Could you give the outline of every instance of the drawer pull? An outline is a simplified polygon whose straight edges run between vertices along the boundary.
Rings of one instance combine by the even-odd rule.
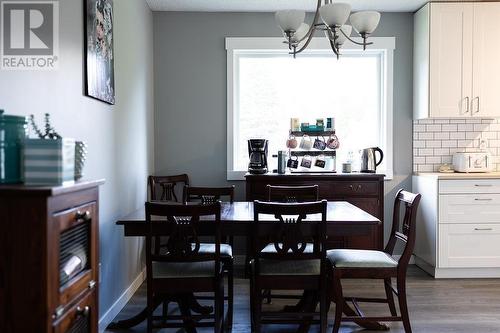
[[[83,307],[85,308],[81,308],[79,305],[76,310],[76,312],[77,316],[81,316],[88,317],[90,312],[90,307],[88,306]]]
[[[494,185],[490,184],[476,184],[473,186],[478,187],[490,187]]]
[[[96,283],[94,280],[91,280],[88,285],[89,289],[93,289],[95,287]]]
[[[490,198],[475,198],[475,201],[491,201],[494,199]]]
[[[76,220],[82,220],[86,222],[91,220],[91,215],[90,211],[81,212],[83,211],[77,211],[75,217]]]
[[[491,231],[494,229],[492,228],[474,228],[475,231]]]

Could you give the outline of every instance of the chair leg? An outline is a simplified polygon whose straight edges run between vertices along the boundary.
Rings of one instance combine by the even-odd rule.
[[[233,262],[232,262],[228,264],[227,272],[228,270],[228,308],[227,321],[226,325],[227,325],[226,329],[229,333],[232,329],[233,319],[233,315],[234,293],[234,269]]]
[[[338,333],[340,329],[341,321],[342,318],[344,301],[342,287],[339,273],[334,270],[333,275],[333,286],[334,290],[333,290],[335,302],[336,303],[335,308],[335,316],[333,328],[331,333]]]
[[[153,302],[154,304],[153,298],[153,294],[149,287],[148,286],[147,297],[147,333],[152,333],[153,315],[154,307]]]
[[[398,298],[400,310],[404,328],[405,329],[405,333],[412,333],[409,317],[407,304],[406,291],[406,276],[399,276],[398,274],[397,280]]]
[[[386,297],[388,301],[389,308],[392,316],[397,316],[397,313],[395,305],[393,292],[390,286],[392,282],[391,283],[391,278],[385,278],[384,281],[384,285],[385,289]]]
[[[323,283],[323,288],[320,288],[320,333],[326,333],[327,325],[328,308],[329,308],[328,304],[328,300],[325,286],[327,284]]]

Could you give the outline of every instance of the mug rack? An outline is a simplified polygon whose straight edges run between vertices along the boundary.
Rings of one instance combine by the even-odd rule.
[[[288,149],[290,156],[302,157],[307,155],[313,157],[323,155],[323,156],[333,158],[334,170],[306,170],[305,171],[303,167],[302,170],[298,170],[290,169],[290,173],[336,173],[335,167],[336,151],[335,149],[326,148],[325,150],[317,150],[313,148],[306,150],[297,148],[295,149]],[[306,135],[310,137],[325,137],[327,140],[331,135],[335,135],[335,131],[289,131],[289,136],[294,136],[298,139],[303,136]]]

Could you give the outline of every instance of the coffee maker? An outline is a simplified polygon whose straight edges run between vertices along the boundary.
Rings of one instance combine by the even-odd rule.
[[[249,157],[250,161],[248,167],[248,172],[251,174],[264,174],[268,172],[267,156],[268,154],[268,140],[262,139],[249,139],[248,142],[248,149]]]

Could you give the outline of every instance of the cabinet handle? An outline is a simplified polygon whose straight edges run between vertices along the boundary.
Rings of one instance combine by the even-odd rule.
[[[491,231],[494,229],[492,228],[474,228],[475,231]]]
[[[354,190],[354,186],[351,184],[350,183],[349,188],[352,190]]]
[[[476,112],[476,114],[480,112],[480,97],[478,97],[480,96],[476,97],[477,101],[477,106],[475,114]]]
[[[75,217],[76,220],[80,220],[87,221],[91,220],[91,215],[90,211],[81,212],[83,211],[77,211]]]
[[[465,113],[469,113],[470,109],[469,108],[469,97],[467,97],[469,96],[465,97],[466,101],[466,109]]]
[[[90,307],[88,306],[83,307],[85,308],[81,308],[79,305],[76,310],[76,312],[77,316],[81,316],[88,317],[88,316],[90,312]]]
[[[494,199],[490,198],[475,198],[475,201],[491,201]]]

